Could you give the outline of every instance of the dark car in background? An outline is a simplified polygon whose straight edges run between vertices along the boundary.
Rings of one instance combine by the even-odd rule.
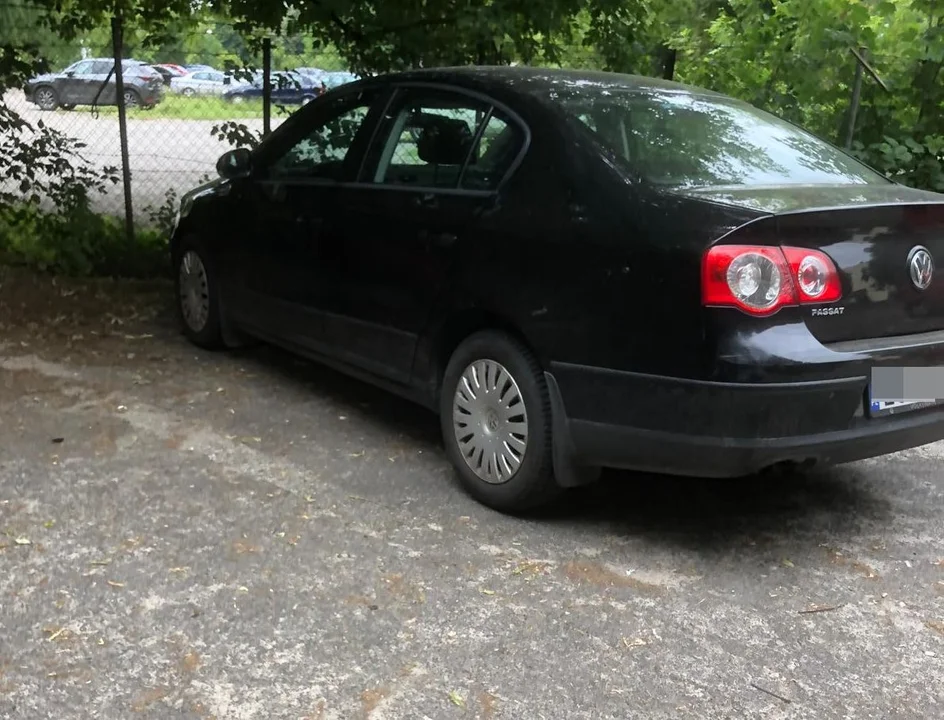
[[[113,59],[92,58],[78,61],[58,73],[45,74],[32,78],[24,88],[26,99],[44,110],[71,109],[79,105],[118,105],[117,86],[113,72],[115,64]],[[162,100],[164,82],[161,74],[152,67],[142,62],[128,59],[122,62],[122,76],[124,87],[123,98],[126,107],[152,107]]]
[[[218,162],[220,179],[184,196],[171,246],[182,327],[194,344],[210,348],[237,344],[246,336],[272,342],[417,401],[438,413],[447,456],[468,492],[495,509],[522,512],[592,479],[600,466],[716,478],[745,476],[771,467],[849,462],[944,440],[944,405],[919,395],[912,403],[874,394],[873,367],[926,367],[944,363],[944,280],[936,270],[944,260],[944,196],[895,184],[835,147],[765,112],[722,95],[651,78],[517,67],[426,70],[371,78],[334,89],[288,118],[255,149],[230,150]]]
[[[322,84],[311,77],[298,72],[288,71],[280,71],[271,74],[271,100],[273,104],[292,105],[304,105],[321,95],[324,91]],[[249,82],[236,86],[223,92],[222,97],[225,101],[237,103],[249,100],[261,100],[263,96],[263,75],[256,73]]]

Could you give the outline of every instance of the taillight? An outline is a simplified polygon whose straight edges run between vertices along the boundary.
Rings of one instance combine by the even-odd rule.
[[[771,315],[783,307],[799,304],[832,302],[841,298],[841,285],[835,265],[823,252],[792,247],[720,245],[709,248],[703,257],[702,270],[702,301],[705,306],[723,306],[736,307],[749,314],[759,316]]]
[[[792,279],[794,279],[800,303],[817,303],[832,302],[841,298],[842,290],[838,273],[831,259],[826,255],[819,251],[793,247],[782,247],[783,253],[790,267]]]

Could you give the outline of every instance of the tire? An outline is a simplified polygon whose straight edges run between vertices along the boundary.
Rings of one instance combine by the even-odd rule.
[[[125,89],[123,94],[124,104],[126,108],[133,108],[140,107],[142,102],[141,96],[136,90],[130,89]]]
[[[189,98],[193,98],[196,94],[193,88],[185,88],[182,92],[181,94],[185,97]]]
[[[487,506],[504,513],[521,514],[552,503],[563,491],[554,478],[552,454],[552,420],[549,393],[540,364],[524,344],[508,334],[495,331],[484,331],[473,334],[460,344],[451,357],[444,374],[440,397],[440,420],[446,454],[455,468],[462,486],[475,499]],[[464,381],[474,365],[477,375],[469,384],[475,397],[471,402]],[[508,435],[517,430],[517,441]],[[525,438],[522,449],[522,428]],[[492,399],[482,402],[489,394]],[[520,404],[513,397],[517,393]],[[492,458],[486,457],[493,449]]]
[[[61,104],[60,107],[63,110],[67,111],[71,111],[75,109],[76,105],[74,104]]]
[[[55,111],[59,106],[59,101],[58,96],[54,88],[50,86],[39,86],[33,93],[33,99],[35,103],[41,110],[48,111]]]
[[[175,254],[175,304],[178,317],[185,336],[194,344],[202,348],[212,350],[224,348],[219,293],[213,262],[204,245],[195,238],[189,237],[183,239]]]

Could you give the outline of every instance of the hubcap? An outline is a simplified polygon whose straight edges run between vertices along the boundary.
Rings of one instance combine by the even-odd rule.
[[[209,298],[207,274],[205,267],[197,252],[187,251],[182,257],[179,270],[180,301],[183,318],[189,328],[196,333],[202,331],[209,316]]]
[[[136,93],[130,92],[125,92],[124,97],[125,105],[132,107],[138,105]]]
[[[456,439],[461,453],[467,465],[480,479],[491,484],[500,484],[509,481],[517,472],[525,456],[528,439],[528,420],[527,411],[518,384],[504,366],[492,360],[478,360],[469,365],[460,377],[453,404],[453,422]]]
[[[53,96],[52,91],[48,90],[41,90],[38,94],[38,104],[42,107],[51,107],[53,100]]]

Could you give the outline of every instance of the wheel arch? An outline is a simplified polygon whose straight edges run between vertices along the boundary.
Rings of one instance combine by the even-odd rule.
[[[467,338],[477,332],[488,330],[496,330],[506,333],[525,345],[535,356],[543,369],[546,365],[544,359],[520,325],[501,313],[479,307],[469,307],[456,310],[445,315],[435,331],[429,335],[425,350],[418,359],[415,369],[418,376],[426,387],[430,402],[434,407],[438,407],[439,397],[443,377],[450,358],[458,346]]]

